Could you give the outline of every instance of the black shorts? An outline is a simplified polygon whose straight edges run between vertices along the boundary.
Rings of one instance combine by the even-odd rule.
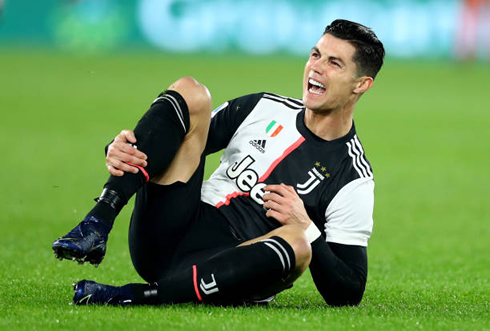
[[[239,245],[242,241],[233,235],[227,221],[218,209],[201,201],[201,189],[203,178],[205,158],[203,157],[197,170],[187,183],[178,182],[171,185],[159,185],[150,182],[138,191],[129,229],[129,246],[133,265],[140,276],[148,282],[156,282],[167,274],[190,266],[208,258],[224,249]]]

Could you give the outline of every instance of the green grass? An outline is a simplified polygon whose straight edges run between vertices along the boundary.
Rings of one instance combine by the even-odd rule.
[[[117,308],[111,307],[76,307],[68,305],[72,297],[71,283],[84,278],[115,284],[142,281],[132,268],[127,247],[127,231],[131,207],[121,213],[108,245],[108,255],[99,268],[54,259],[50,246],[52,241],[75,225],[92,205],[106,178],[102,148],[121,128],[131,128],[159,91],[181,75],[192,75],[210,87],[215,107],[228,99],[250,92],[265,91],[300,97],[303,59],[279,57],[256,58],[233,56],[174,56],[138,53],[96,57],[78,57],[26,49],[22,51],[1,50],[0,55],[0,136],[2,161],[0,204],[0,329],[190,329],[262,330],[305,329],[407,329],[490,330],[490,324],[490,203],[488,171],[490,164],[490,114],[488,94],[490,89],[488,64],[464,64],[425,62],[387,62],[371,91],[362,98],[356,110],[357,128],[375,172],[376,184],[375,228],[369,247],[369,277],[364,300],[358,308],[328,308],[316,291],[309,273],[300,278],[292,289],[281,294],[267,307],[222,308],[191,304],[156,307]],[[209,169],[219,161],[214,157],[208,161]]]

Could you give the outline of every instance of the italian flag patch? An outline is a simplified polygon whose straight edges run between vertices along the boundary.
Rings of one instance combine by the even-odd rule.
[[[275,137],[276,136],[280,133],[283,128],[283,126],[279,124],[275,121],[274,120],[267,126],[266,131],[267,135],[271,137]]]

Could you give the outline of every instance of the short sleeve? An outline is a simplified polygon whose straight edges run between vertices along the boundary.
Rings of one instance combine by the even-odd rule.
[[[239,126],[250,113],[263,95],[262,93],[248,95],[228,101],[221,105],[212,112],[210,127],[205,152],[206,155],[216,152],[226,147]]]
[[[325,215],[326,221],[325,225],[326,241],[331,242],[348,245],[355,245],[367,247],[368,241],[372,233],[373,223],[374,195],[374,182],[372,177],[360,178],[352,181],[343,187],[335,196],[327,208]]]

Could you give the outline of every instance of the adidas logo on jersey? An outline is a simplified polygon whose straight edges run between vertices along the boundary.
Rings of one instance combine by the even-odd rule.
[[[253,140],[249,141],[249,143],[262,153],[265,153],[266,140],[265,139],[263,140]]]

